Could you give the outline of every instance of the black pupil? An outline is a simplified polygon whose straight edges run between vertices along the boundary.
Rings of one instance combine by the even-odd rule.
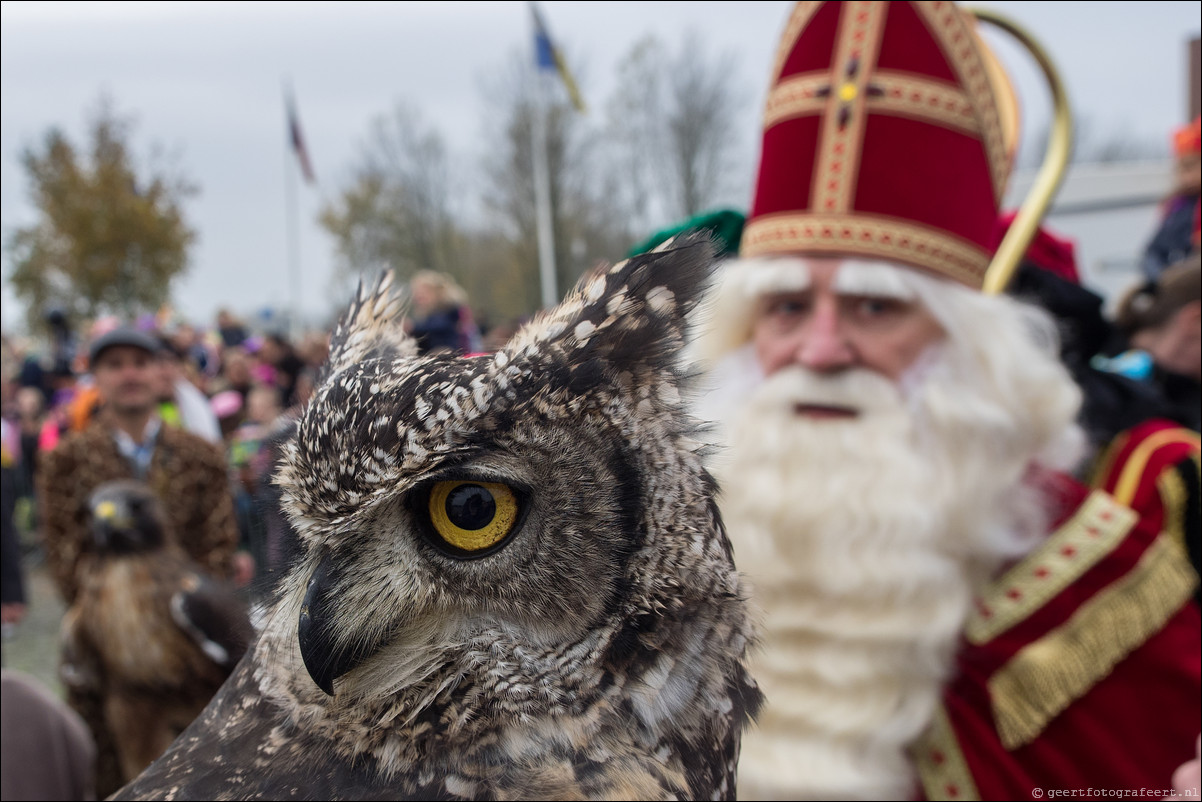
[[[451,491],[447,498],[445,505],[447,516],[454,525],[465,530],[478,530],[488,525],[495,518],[496,504],[491,493],[484,487],[474,484],[464,484]]]

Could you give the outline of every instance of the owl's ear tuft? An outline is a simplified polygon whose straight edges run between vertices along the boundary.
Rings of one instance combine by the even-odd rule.
[[[715,248],[709,233],[699,232],[678,236],[649,253],[640,254],[607,268],[600,267],[585,274],[559,306],[534,321],[515,343],[533,340],[558,344],[573,364],[601,366],[628,371],[644,365],[658,371],[674,365],[685,342],[685,329],[689,314],[703,295],[715,266]]]
[[[403,307],[402,301],[393,291],[393,275],[391,271],[383,271],[370,289],[362,279],[355,297],[340,318],[330,338],[329,358],[323,379],[359,362],[372,358],[391,358],[418,355],[417,342],[405,332],[402,325]]]

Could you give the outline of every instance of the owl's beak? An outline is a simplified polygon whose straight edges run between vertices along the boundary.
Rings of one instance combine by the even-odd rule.
[[[337,569],[328,555],[319,564],[309,582],[299,617],[298,628],[299,649],[306,668],[314,681],[327,695],[334,696],[333,681],[353,669],[377,650],[379,644],[370,644],[337,638],[338,628],[331,598],[332,589],[337,586]]]

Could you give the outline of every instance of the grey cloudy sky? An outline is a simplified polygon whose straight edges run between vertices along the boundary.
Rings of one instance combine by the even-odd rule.
[[[286,143],[282,83],[291,80],[320,187],[298,187],[301,306],[306,315],[324,315],[344,302],[329,295],[334,258],[332,241],[315,222],[323,194],[334,195],[347,176],[372,121],[402,100],[420,110],[423,120],[439,129],[469,175],[487,154],[490,134],[481,87],[488,74],[505,68],[515,52],[531,52],[530,18],[526,2],[41,2],[6,0],[0,6],[0,226],[3,236],[35,219],[18,153],[55,125],[82,143],[87,115],[103,92],[135,120],[134,152],[146,155],[155,144],[175,154],[175,164],[202,189],[184,208],[199,235],[188,274],[175,285],[176,308],[192,322],[207,323],[222,304],[246,314],[291,304],[287,224],[288,172],[297,170]],[[1093,135],[1164,142],[1186,116],[1186,42],[1199,31],[1201,2],[985,2],[978,4],[1008,15],[1033,33],[1060,66],[1074,107]],[[539,3],[554,38],[579,70],[580,85],[596,116],[613,86],[618,61],[640,37],[655,32],[675,50],[690,30],[714,53],[732,53],[748,97],[740,156],[750,172],[758,152],[758,120],[773,54],[791,2],[555,2]],[[1028,119],[1039,125],[1047,95],[1027,57],[1000,36],[989,35],[1015,79]],[[4,255],[3,317],[6,330],[21,316],[7,282],[11,266]],[[743,208],[749,200],[746,189],[728,201]]]

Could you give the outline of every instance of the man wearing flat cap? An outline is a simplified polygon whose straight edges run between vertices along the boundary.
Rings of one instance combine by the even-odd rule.
[[[93,558],[87,526],[89,495],[102,483],[116,479],[139,479],[149,484],[164,505],[170,533],[182,549],[217,578],[230,578],[238,534],[224,457],[218,446],[182,429],[163,425],[156,411],[157,340],[145,332],[121,326],[97,337],[89,347],[89,368],[99,394],[100,408],[86,429],[70,434],[44,456],[38,475],[37,492],[48,568],[66,605],[71,606]],[[121,778],[98,699],[71,686],[72,665],[63,666],[68,701],[89,723],[98,741],[98,794],[102,799],[130,778]]]
[[[966,12],[946,2],[801,2],[790,16],[777,54],[764,116],[760,168],[737,259],[727,261],[699,318],[694,348],[709,388],[699,401],[699,415],[717,424],[713,466],[736,561],[762,614],[762,646],[752,670],[767,699],[755,727],[744,736],[737,782],[740,799],[1032,799],[1056,789],[1169,788],[1174,770],[1192,757],[1202,718],[1199,609],[1192,596],[1198,579],[1178,543],[1153,519],[1070,477],[1081,457],[1080,391],[1058,358],[1055,326],[1047,314],[1005,295],[982,292],[1016,136],[1014,103],[1007,80]]]

